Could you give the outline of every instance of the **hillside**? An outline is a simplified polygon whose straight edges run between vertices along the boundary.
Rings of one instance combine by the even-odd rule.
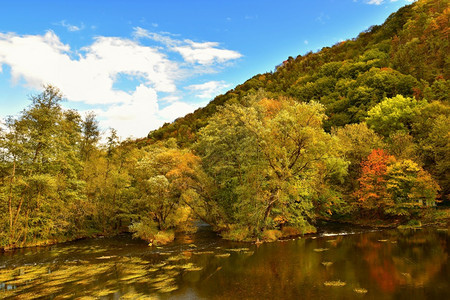
[[[274,72],[256,75],[247,81],[222,95],[218,96],[205,107],[149,133],[148,138],[152,141],[175,137],[181,146],[190,144],[196,140],[196,132],[208,123],[208,118],[216,112],[218,107],[228,103],[240,102],[247,95],[254,93],[259,89],[263,89],[272,97],[288,96],[300,101],[317,101],[325,105],[328,118],[324,125],[327,130],[334,126],[341,126],[362,121],[367,117],[367,111],[386,97],[392,97],[398,94],[409,97],[413,95],[417,99],[425,98],[429,101],[438,100],[448,103],[450,87],[449,32],[450,9],[448,0],[420,0],[395,12],[380,26],[376,25],[361,33],[356,38],[339,43],[331,47],[326,47],[315,53],[290,57],[276,68]]]

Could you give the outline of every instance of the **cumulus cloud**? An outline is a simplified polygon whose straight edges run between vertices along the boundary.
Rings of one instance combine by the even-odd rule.
[[[172,121],[181,116],[183,116],[194,111],[197,107],[183,102],[177,101],[168,106],[163,109],[161,109],[159,113],[161,117],[162,117],[166,120]]]
[[[64,44],[52,30],[42,35],[19,35],[12,33],[4,34],[0,32],[0,71],[3,65],[8,65],[13,83],[20,83],[32,88],[38,88],[49,83],[60,88],[69,101],[76,101],[91,105],[97,105],[96,112],[100,118],[102,127],[114,127],[124,137],[131,135],[137,137],[146,135],[149,130],[155,129],[167,121],[171,121],[198,108],[200,104],[188,104],[180,100],[179,79],[188,73],[190,64],[192,70],[199,65],[217,65],[242,56],[238,52],[219,48],[218,43],[212,42],[197,43],[189,40],[178,40],[168,34],[152,34],[141,28],[136,28],[133,33],[135,40],[117,37],[96,37],[91,44],[74,51],[68,44]],[[226,86],[223,81],[190,86],[190,91],[198,91],[200,98],[211,98],[215,92]],[[114,85],[124,76],[140,82],[131,89],[121,89]],[[138,39],[143,37],[150,38],[166,47],[144,46]],[[167,51],[175,51],[181,54],[182,60],[169,59]],[[165,94],[164,98],[158,99],[159,92]],[[161,108],[160,102],[165,102],[168,106]]]
[[[60,88],[69,100],[82,102],[90,104],[105,104],[125,102],[131,101],[131,95],[123,91],[113,89],[113,85],[117,76],[121,73],[141,78],[145,81],[148,86],[152,86],[156,91],[171,92],[176,89],[172,73],[176,73],[177,64],[167,59],[165,55],[152,48],[143,46],[133,41],[114,37],[97,37],[93,44],[84,48],[78,53],[71,51],[69,45],[63,44],[55,33],[48,31],[44,36],[19,36],[11,34],[0,34],[0,64],[6,64],[10,65],[13,82],[19,82],[21,78],[31,87],[38,88],[44,84],[50,83]],[[79,57],[71,58],[75,54]]]
[[[196,97],[204,99],[211,99],[215,96],[219,94],[229,87],[229,86],[226,82],[222,81],[211,81],[201,84],[197,84],[188,86],[185,88],[195,93]]]

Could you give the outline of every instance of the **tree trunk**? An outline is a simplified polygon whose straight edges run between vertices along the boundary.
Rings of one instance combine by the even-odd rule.
[[[268,203],[265,210],[263,221],[263,226],[262,230],[265,230],[266,228],[266,221],[269,216],[274,205],[279,199],[280,189],[276,189],[272,194]]]

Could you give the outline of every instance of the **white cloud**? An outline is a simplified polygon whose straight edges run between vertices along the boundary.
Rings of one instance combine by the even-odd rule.
[[[166,107],[159,112],[160,116],[166,120],[172,121],[181,116],[183,116],[194,111],[194,110],[199,107],[182,102],[177,101]]]
[[[130,101],[125,102],[117,105],[112,105],[105,111],[97,110],[98,117],[106,119],[102,123],[102,127],[108,127],[115,128],[121,136],[125,137],[130,136],[139,137],[146,136],[151,129],[159,127],[163,123],[158,116],[159,111],[157,98],[157,94],[154,89],[145,86],[141,84],[136,89],[132,95]]]
[[[219,48],[219,43],[215,42],[205,42],[199,43],[188,39],[182,40],[176,40],[166,35],[150,32],[140,27],[136,27],[133,35],[137,38],[148,38],[163,44],[171,51],[178,52],[186,62],[193,64],[208,65],[224,63],[228,61],[237,59],[242,57],[242,54],[236,51]]]
[[[79,50],[72,50],[69,44],[64,44],[54,32],[49,31],[43,35],[18,35],[13,33],[5,34],[0,33],[0,71],[3,64],[9,66],[13,83],[22,83],[31,88],[38,88],[49,83],[60,88],[69,101],[76,101],[91,105],[102,105],[103,109],[93,108],[99,117],[102,128],[112,127],[117,129],[119,134],[124,137],[132,135],[136,137],[145,136],[150,130],[155,129],[167,121],[171,121],[195,110],[200,104],[188,104],[181,101],[182,94],[177,87],[178,81],[181,77],[200,72],[208,72],[226,62],[241,56],[238,52],[219,48],[219,44],[214,42],[197,43],[189,40],[178,40],[172,35],[167,34],[162,35],[150,33],[143,28],[136,28],[133,34],[135,38],[146,37],[163,44],[166,48],[145,46],[137,40],[115,37],[96,37],[92,43]],[[198,92],[198,98],[211,98],[227,86],[225,82],[211,82],[190,86],[188,90]],[[124,74],[126,78],[136,79],[140,84],[134,88],[120,89],[114,86]],[[178,51],[185,60],[181,61],[171,60],[164,51]],[[170,103],[161,110],[159,102]],[[160,92],[167,93],[162,99],[157,98]],[[200,69],[205,65],[210,64],[208,68]]]
[[[307,45],[309,44],[309,41],[308,40],[304,40],[304,44]]]
[[[187,86],[186,89],[190,90],[194,92],[198,98],[207,99],[211,99],[219,94],[229,87],[230,86],[223,81],[210,81],[205,83]]]
[[[366,3],[368,4],[377,5],[381,5],[384,1],[385,0],[367,0]]]
[[[85,27],[83,23],[79,26],[70,24],[68,23],[64,20],[63,20],[57,24],[60,25],[66,28],[68,31],[73,32],[79,31],[83,29]]]
[[[160,101],[169,102],[167,103],[172,103],[180,100],[180,97],[179,96],[171,95],[169,96],[167,96],[160,99]]]
[[[209,65],[215,63],[223,63],[227,61],[240,58],[242,55],[235,51],[215,48],[218,46],[218,43],[209,42],[201,43],[197,43],[186,39],[186,45],[182,46],[174,47],[173,50],[178,52],[183,56],[184,60],[190,63],[197,63],[201,65]]]
[[[11,67],[12,81],[18,83],[21,78],[31,87],[38,88],[44,84],[50,83],[60,88],[69,100],[82,102],[90,104],[102,104],[126,102],[131,100],[131,95],[123,91],[113,89],[114,81],[119,74],[125,74],[144,79],[147,86],[152,86],[156,91],[171,92],[176,90],[172,73],[176,73],[178,68],[176,63],[169,61],[165,55],[152,48],[143,46],[133,41],[112,37],[98,37],[93,44],[82,49],[82,54],[78,53],[78,59],[72,59],[71,55],[77,54],[70,50],[70,46],[63,44],[52,31],[48,31],[44,36],[19,36],[11,34],[0,34],[0,64],[7,64]]]
[[[365,0],[365,3],[372,5],[380,5],[386,2],[384,1],[386,0]],[[410,3],[417,1],[415,0],[404,0],[405,2]],[[396,2],[399,0],[390,0],[390,2]]]

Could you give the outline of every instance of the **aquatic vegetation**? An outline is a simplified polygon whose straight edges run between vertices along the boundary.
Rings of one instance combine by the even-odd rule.
[[[317,248],[315,249],[312,250],[316,252],[322,252],[327,251],[330,249],[328,248]]]
[[[168,293],[174,291],[178,289],[178,286],[174,285],[170,286],[164,287],[159,290],[160,293]]]
[[[156,281],[153,285],[153,287],[157,288],[161,288],[171,284],[175,283],[175,279],[168,276],[164,276],[165,278],[164,280],[160,280]]]
[[[109,289],[103,289],[93,293],[96,297],[103,297],[114,293],[118,291],[117,290]]]
[[[134,292],[136,291],[130,291],[120,297],[121,300],[155,300],[160,298],[154,295],[146,295],[139,293]],[[97,299],[95,298],[85,298],[88,299]]]
[[[0,270],[0,282],[7,282],[13,279],[14,278],[14,274],[15,270],[7,269],[5,270]]]
[[[113,255],[111,256],[103,256],[97,257],[95,258],[101,260],[104,259],[109,259],[117,257],[118,256]]]
[[[160,268],[167,264],[166,262],[160,262],[162,263],[155,264],[154,267],[159,268]]]
[[[224,253],[222,254],[216,254],[215,257],[222,258],[229,257],[230,255],[230,253]]]
[[[346,282],[345,282],[338,280],[336,281],[328,281],[324,282],[324,285],[327,286],[337,287],[341,287],[346,285]]]
[[[198,252],[194,252],[192,253],[196,255],[209,254],[214,254],[214,251],[199,251]]]
[[[188,269],[184,269],[187,271],[200,271],[204,268],[202,267],[192,267]]]
[[[240,252],[243,251],[249,251],[249,248],[229,248],[231,249],[226,249],[226,251]]]
[[[364,294],[368,292],[368,290],[364,288],[354,288],[353,291],[359,294]]]
[[[173,256],[168,258],[167,261],[177,261],[186,259],[190,259],[191,258],[183,254],[178,254],[180,255]]]

